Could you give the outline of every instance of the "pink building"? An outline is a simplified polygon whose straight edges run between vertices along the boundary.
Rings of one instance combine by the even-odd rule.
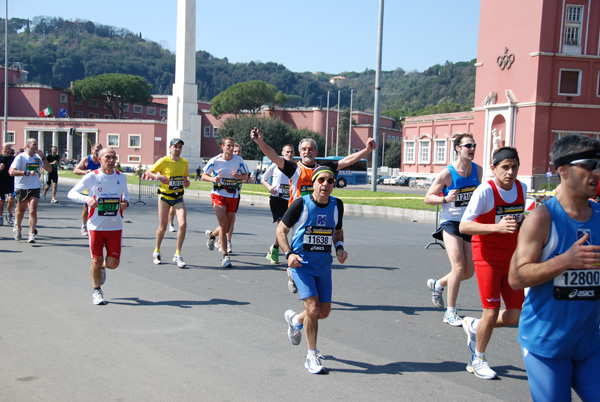
[[[448,135],[450,139],[459,132],[472,131],[478,144],[477,163],[482,164],[485,176],[492,175],[489,168],[491,153],[495,147],[506,145],[515,146],[519,151],[521,159],[520,179],[531,185],[537,175],[545,177],[545,172],[554,170],[548,155],[552,142],[564,135],[578,133],[600,138],[600,2],[588,0],[533,0],[526,2],[515,0],[506,0],[501,2],[482,1],[480,14],[475,102],[472,117],[472,125],[457,128]],[[437,117],[422,116],[417,120],[407,118],[404,125],[405,141],[415,141],[415,146],[404,147],[403,171],[410,173],[439,171],[442,163],[436,166],[434,137],[427,144],[426,135],[416,139],[415,134],[426,131],[424,126],[431,125],[432,132],[437,132],[438,124],[446,123]],[[451,146],[446,156],[449,163],[452,159]],[[427,161],[426,153],[429,153],[429,163],[419,164],[419,160]]]

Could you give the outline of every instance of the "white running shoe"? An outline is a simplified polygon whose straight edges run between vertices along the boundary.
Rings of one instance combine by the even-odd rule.
[[[296,286],[294,281],[290,278],[288,280],[288,290],[292,293],[294,294],[298,292],[297,286]]]
[[[52,198],[51,203],[58,203],[58,200],[54,199],[53,200]]]
[[[228,240],[227,243],[227,253],[232,253],[232,244],[230,240]]]
[[[107,303],[104,299],[103,294],[101,289],[96,289],[98,290],[94,290],[93,297],[93,304],[96,305],[106,305]]]
[[[298,345],[301,341],[301,329],[297,329],[292,320],[298,314],[290,309],[285,311],[284,317],[288,325],[288,329],[287,334],[288,334],[288,338],[292,345]]]
[[[208,238],[207,242],[207,246],[210,251],[214,250],[214,247],[215,239],[213,236],[211,239],[212,233],[210,230],[206,230],[205,233],[206,237]]]
[[[161,257],[160,252],[153,252],[153,262],[155,265],[159,265],[162,264],[162,260]]]
[[[35,243],[35,238],[34,234],[29,234],[28,239],[28,243]]]
[[[231,264],[230,257],[227,255],[223,257],[222,263],[222,267],[227,268],[232,267],[232,262]]]
[[[462,326],[467,336],[467,344],[468,348],[472,355],[474,355],[476,350],[476,331],[473,325],[477,318],[471,317],[464,317]]]
[[[485,379],[487,380],[496,378],[497,376],[496,372],[491,369],[488,364],[485,358],[479,358],[473,355],[472,355],[468,365],[466,366],[466,370],[471,373],[472,373],[479,378]]]
[[[21,240],[22,237],[21,230],[20,230],[15,227],[13,227],[13,231],[14,239],[17,241]]]
[[[83,236],[87,236],[88,234],[87,228],[86,226],[82,226],[81,229],[81,235]]]
[[[456,312],[450,314],[447,310],[444,314],[443,322],[456,327],[462,326],[463,321],[462,318],[460,318]]]
[[[434,305],[438,308],[443,309],[444,307],[444,301],[442,296],[443,290],[443,289],[439,291],[435,289],[435,285],[437,281],[436,279],[428,279],[427,281],[427,285],[428,289],[432,292],[432,301]]]
[[[176,230],[173,224],[170,224],[169,227],[169,231],[171,232],[175,232]]]
[[[325,367],[322,365],[321,360],[325,358],[321,355],[317,349],[316,353],[310,353],[306,356],[305,367],[309,373],[314,374],[318,374],[326,371]]]
[[[180,255],[175,254],[173,258],[173,262],[177,262],[176,263],[179,268],[183,268],[187,265],[186,264],[183,259],[181,255],[179,254]]]

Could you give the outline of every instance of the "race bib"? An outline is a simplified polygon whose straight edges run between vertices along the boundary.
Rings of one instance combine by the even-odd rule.
[[[290,185],[288,184],[280,184],[279,189],[279,197],[285,198],[289,198],[290,194]]]
[[[301,196],[311,194],[315,191],[314,190],[312,183],[311,185],[302,185],[300,189],[301,191]]]
[[[323,252],[331,252],[333,233],[334,229],[326,227],[319,227],[307,226],[305,229],[304,236],[303,249],[304,251]]]
[[[25,170],[28,171],[32,172],[33,171],[37,173],[39,172],[39,164],[37,163],[27,163],[26,166]]]
[[[120,208],[120,198],[98,198],[98,216],[116,216]]]
[[[227,179],[221,179],[221,181],[219,184],[220,189],[224,189],[229,193],[236,193],[238,188],[237,185],[238,185],[238,181],[239,180],[226,178]]]
[[[504,216],[512,216],[517,222],[519,225],[522,221],[524,216],[524,204],[515,204],[511,205],[496,206],[496,211],[495,222],[496,224],[500,222]]]
[[[175,176],[169,178],[169,190],[170,190],[174,191],[174,195],[178,195],[180,191],[181,189],[182,191],[184,186],[183,184],[184,180],[184,176]]]
[[[457,195],[456,201],[454,202],[454,206],[457,207],[463,207],[467,206],[475,189],[476,189],[476,186],[468,186],[470,187],[465,187],[458,189],[459,191]]]
[[[560,275],[554,278],[553,282],[554,288],[553,293],[556,300],[596,300],[600,299],[600,270],[583,270],[569,269]]]

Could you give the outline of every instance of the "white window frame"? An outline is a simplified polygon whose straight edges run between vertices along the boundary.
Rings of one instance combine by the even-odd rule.
[[[140,105],[134,105],[133,108],[133,113],[140,114],[144,113],[143,112],[143,107]]]
[[[128,155],[128,163],[135,163],[140,164],[141,162],[141,155]]]
[[[119,148],[120,146],[120,134],[118,133],[110,133],[108,134],[107,135],[107,147]]]
[[[60,94],[59,100],[60,98],[60,103],[66,104],[67,102],[68,104],[68,95],[66,94]]]
[[[133,148],[137,149],[141,148],[142,144],[142,135],[140,134],[129,134],[128,137],[128,148]],[[135,138],[139,138],[139,145],[133,145],[132,147],[132,139],[134,139]]]
[[[129,105],[128,103],[124,103],[122,107],[122,111],[125,112],[129,112]]]
[[[88,106],[91,107],[97,108],[99,107],[99,103],[98,99],[92,99],[88,100]]]
[[[448,141],[445,139],[437,139],[435,140],[434,141],[434,149],[433,156],[434,154],[434,159],[433,163],[436,164],[446,164],[447,156],[447,145]]]
[[[427,139],[422,139],[417,142],[419,143],[418,150],[418,163],[421,164],[430,164],[431,162],[431,141],[428,137]]]
[[[159,115],[162,117],[167,117],[168,115],[168,109],[160,109],[159,111]]]
[[[583,73],[582,69],[578,69],[560,68],[559,73],[558,94],[558,95],[565,96],[580,96],[581,94],[581,86]],[[562,77],[562,73],[567,71],[574,72],[578,72],[578,76],[577,93],[562,93],[560,92]]]
[[[205,126],[204,129],[204,134],[203,134],[205,138],[210,138],[211,134],[211,127],[209,126]]]
[[[152,116],[156,115],[156,108],[154,107],[147,107],[147,112],[146,110],[147,115],[151,115]]]
[[[564,30],[562,39],[563,47],[563,53],[568,54],[576,54],[581,55],[582,51],[582,33],[584,12],[585,10],[583,5],[569,4],[565,7]]]
[[[4,143],[7,144],[15,144],[16,131],[6,131],[5,134],[4,139]],[[12,137],[12,139],[9,138]]]
[[[213,138],[217,138],[218,137],[219,127],[213,127]]]
[[[414,140],[405,140],[404,143],[404,163],[409,164],[414,164],[415,162],[416,141]]]

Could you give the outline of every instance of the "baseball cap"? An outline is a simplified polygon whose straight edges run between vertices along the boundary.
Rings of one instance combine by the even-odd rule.
[[[184,145],[184,141],[179,138],[173,138],[170,142],[170,146],[176,145],[177,143],[181,142],[182,145]]]

